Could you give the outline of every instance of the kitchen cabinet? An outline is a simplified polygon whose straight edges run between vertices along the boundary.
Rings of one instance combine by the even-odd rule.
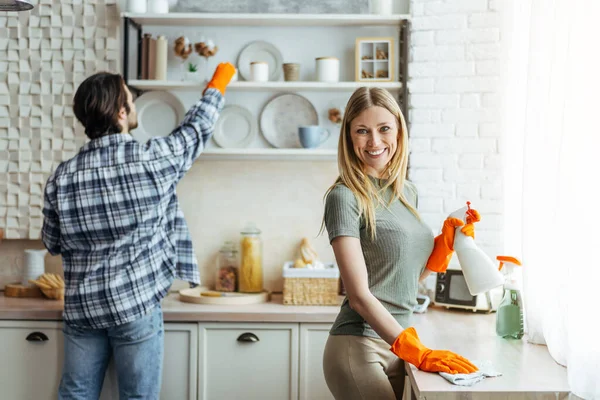
[[[200,359],[198,374],[199,400],[240,399],[282,400],[298,398],[298,324],[256,323],[202,323],[199,327],[199,355]]]
[[[0,366],[0,387],[2,391],[1,398],[12,399],[56,399],[61,376],[63,359],[63,343],[62,324],[58,322],[36,321],[0,321],[0,352],[2,359]],[[161,399],[197,399],[198,334],[198,325],[194,323],[165,323],[165,355],[164,353]],[[118,398],[117,378],[114,366],[111,361],[107,371],[100,399],[109,400]]]
[[[57,322],[25,321],[0,321],[0,387],[1,392],[0,397],[6,399],[20,399],[55,400],[62,370],[63,338],[61,324]]]
[[[330,324],[300,324],[300,331],[299,390],[299,400],[332,400],[334,399],[329,390],[324,379],[322,363],[324,350],[331,326]]]

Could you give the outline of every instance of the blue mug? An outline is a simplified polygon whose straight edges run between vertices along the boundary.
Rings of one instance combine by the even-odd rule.
[[[316,125],[310,125],[308,126],[300,126],[298,129],[299,137],[301,145],[305,148],[316,148],[329,138],[330,134],[328,130]]]

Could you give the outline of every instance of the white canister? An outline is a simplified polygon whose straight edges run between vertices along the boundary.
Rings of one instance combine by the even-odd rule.
[[[167,79],[167,63],[168,59],[167,48],[167,40],[165,36],[162,35],[157,38],[156,42],[155,65],[155,79],[163,81]]]
[[[317,81],[326,82],[339,82],[339,59],[332,57],[320,57],[316,59],[316,77]]]
[[[127,11],[131,13],[146,13],[147,11],[147,0],[128,0],[127,3]]]
[[[169,1],[167,0],[148,0],[148,12],[154,14],[165,14],[169,12]]]
[[[372,14],[385,15],[390,15],[393,13],[392,6],[392,0],[370,0],[370,11]]]
[[[41,250],[28,249],[24,251],[24,261],[21,284],[26,287],[31,286],[28,280],[35,280],[41,275],[45,274],[45,256],[48,251],[43,249]]]
[[[250,62],[250,73],[252,81],[265,82],[269,80],[269,66],[267,62],[260,61]]]

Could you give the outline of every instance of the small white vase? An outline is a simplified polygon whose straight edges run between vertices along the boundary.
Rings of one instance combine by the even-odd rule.
[[[28,249],[24,251],[24,261],[21,284],[24,286],[31,286],[28,280],[35,280],[41,275],[45,273],[45,255],[47,254],[47,250],[44,249],[40,250]]]

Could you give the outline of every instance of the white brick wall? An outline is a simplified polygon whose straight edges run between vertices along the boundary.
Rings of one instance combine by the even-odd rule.
[[[501,253],[502,246],[502,216],[503,198],[499,139],[500,133],[499,115],[500,49],[502,33],[498,3],[493,0],[411,0],[412,29],[409,71],[411,155],[409,177],[418,187],[420,195],[419,209],[425,221],[437,232],[448,213],[464,205],[468,199],[483,216],[476,230],[476,241],[492,258]]]

